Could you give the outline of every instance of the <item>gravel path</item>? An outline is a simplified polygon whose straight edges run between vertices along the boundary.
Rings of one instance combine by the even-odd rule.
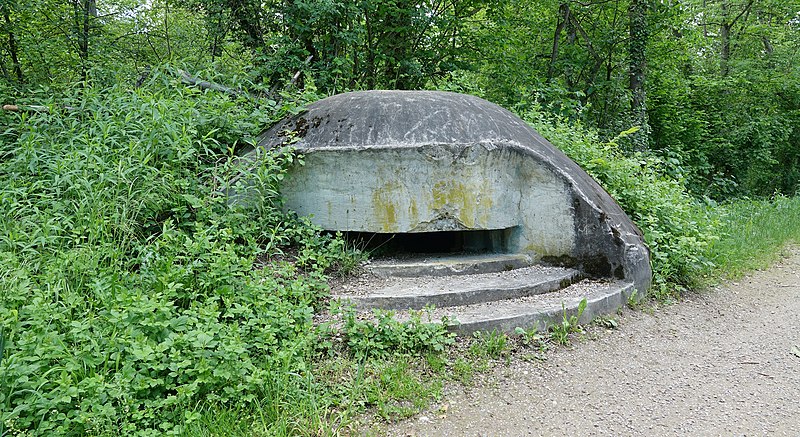
[[[543,363],[514,360],[510,366],[501,365],[474,387],[465,388],[454,383],[445,388],[442,402],[426,413],[391,427],[387,435],[437,436],[612,435],[755,435],[800,436],[800,357],[793,353],[794,346],[800,349],[800,247],[788,251],[790,256],[769,269],[703,293],[691,295],[676,305],[658,307],[653,311],[624,311],[619,329],[601,333],[596,340],[576,342],[572,348],[557,350]]]

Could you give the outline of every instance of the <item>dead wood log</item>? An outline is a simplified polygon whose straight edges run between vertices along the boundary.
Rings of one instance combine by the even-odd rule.
[[[27,112],[46,113],[50,112],[50,108],[46,106],[36,105],[22,105],[6,104],[8,105],[3,105],[2,109],[5,111],[16,112]]]
[[[16,112],[41,113],[51,113],[51,108],[47,106],[39,105],[25,105],[7,104],[2,106],[3,111]],[[78,111],[81,109],[67,105],[59,107],[67,111]]]
[[[190,74],[184,70],[177,70],[183,83],[205,89],[213,90],[227,94],[237,98],[240,97],[254,98],[256,97],[245,91],[231,88],[223,85],[208,81],[202,80]]]

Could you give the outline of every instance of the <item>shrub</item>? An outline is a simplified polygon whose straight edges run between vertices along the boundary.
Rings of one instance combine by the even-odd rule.
[[[344,309],[344,326],[343,331],[348,349],[358,358],[375,357],[385,357],[389,355],[433,352],[438,353],[443,352],[445,347],[453,343],[453,334],[449,333],[445,327],[446,321],[439,323],[424,322],[422,312],[412,311],[407,321],[398,321],[392,312],[376,310],[374,314],[376,320],[359,320],[352,309]]]
[[[205,401],[227,404],[252,401],[266,390],[276,371],[304,370],[313,335],[312,314],[328,291],[323,272],[334,264],[343,244],[334,237],[321,237],[308,223],[281,212],[277,186],[295,157],[289,152],[267,156],[249,177],[263,195],[251,208],[230,207],[220,191],[237,171],[233,152],[244,145],[234,139],[255,134],[253,121],[277,118],[300,103],[258,107],[249,102],[186,88],[157,73],[146,86],[132,91],[119,84],[106,89],[88,88],[51,104],[51,113],[0,115],[3,132],[0,147],[0,330],[5,351],[0,360],[0,435],[9,429],[47,434],[156,434],[179,431],[178,425],[192,420],[186,409]],[[286,256],[288,246],[303,259]],[[62,111],[63,104],[79,109]]]
[[[638,153],[626,157],[621,151],[617,141],[636,130],[626,131],[610,142],[601,142],[595,132],[576,123],[570,124],[559,118],[548,118],[538,111],[532,110],[521,114],[539,132],[581,166],[603,186],[642,230],[647,244],[650,248],[654,271],[654,292],[659,293],[671,292],[693,283],[698,273],[710,263],[706,256],[706,248],[716,237],[717,222],[696,199],[688,193],[682,181],[668,174],[665,163],[658,158]]]

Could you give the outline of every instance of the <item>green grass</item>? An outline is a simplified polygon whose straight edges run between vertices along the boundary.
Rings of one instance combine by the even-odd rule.
[[[336,236],[324,235],[306,220],[282,211],[278,185],[289,168],[300,161],[290,150],[269,153],[249,172],[235,166],[235,152],[269,120],[299,109],[300,102],[285,101],[283,107],[263,106],[186,88],[167,76],[154,74],[146,85],[133,91],[123,85],[84,89],[62,100],[81,110],[40,114],[0,113],[0,344],[0,434],[23,432],[46,435],[150,435],[213,432],[228,428],[243,435],[333,434],[348,415],[374,405],[385,417],[408,414],[430,396],[425,384],[405,376],[415,374],[402,358],[381,367],[377,364],[401,354],[419,357],[444,350],[448,337],[442,327],[420,322],[398,323],[385,318],[375,327],[350,318],[344,334],[314,323],[314,314],[326,308],[327,276],[355,267],[363,255]],[[351,361],[357,356],[365,361],[347,384],[361,399],[347,404],[350,395],[318,378],[320,360],[330,357]],[[240,175],[242,183],[259,193],[249,205],[230,206],[222,190]]]
[[[507,334],[496,330],[489,332],[477,332],[473,333],[473,338],[469,348],[469,354],[474,358],[480,358],[499,359],[508,355],[510,351],[509,346],[509,340]]]
[[[720,221],[719,239],[709,246],[707,258],[713,263],[714,268],[708,268],[702,272],[706,279],[714,281],[727,278],[736,278],[749,271],[765,268],[778,259],[782,250],[787,244],[800,243],[800,197],[789,198],[785,197],[777,197],[772,200],[752,200],[748,199],[736,201],[716,207],[710,213]]]
[[[376,416],[391,421],[406,418],[427,408],[431,401],[440,397],[445,368],[433,369],[425,358],[417,355],[393,355],[385,358],[362,360],[341,356],[316,362],[314,372],[301,377],[296,374],[275,375],[271,390],[252,402],[235,406],[204,403],[187,412],[187,420],[182,432],[185,436],[324,435],[350,434],[354,431],[365,412],[371,412],[366,417]]]

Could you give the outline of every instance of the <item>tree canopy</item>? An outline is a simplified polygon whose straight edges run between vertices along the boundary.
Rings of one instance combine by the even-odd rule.
[[[125,0],[4,0],[0,5],[0,75],[5,103],[27,103],[33,89],[57,93],[80,88],[80,83],[126,81],[133,84],[155,66],[167,64],[210,75],[259,93],[284,89],[286,84],[330,94],[359,89],[448,89],[476,94],[516,110],[537,106],[552,114],[596,129],[607,139],[633,127],[639,128],[622,147],[661,156],[674,175],[684,178],[695,194],[717,199],[743,195],[794,194],[800,181],[800,3],[796,0],[587,0],[583,1],[455,0],[155,0],[145,3]]]

